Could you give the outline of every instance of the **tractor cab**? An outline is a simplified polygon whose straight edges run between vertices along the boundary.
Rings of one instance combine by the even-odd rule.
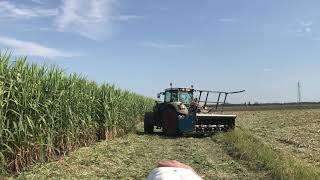
[[[180,102],[186,105],[190,105],[192,103],[193,99],[193,97],[194,89],[190,88],[169,88],[164,90],[166,91],[163,93],[164,97],[164,103],[176,102]]]

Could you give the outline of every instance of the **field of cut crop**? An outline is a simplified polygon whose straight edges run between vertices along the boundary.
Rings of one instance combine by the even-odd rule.
[[[245,162],[236,160],[229,156],[221,145],[213,141],[211,137],[201,138],[186,137],[174,138],[168,138],[157,135],[143,135],[139,133],[108,141],[99,143],[89,147],[82,148],[73,153],[69,156],[58,161],[49,163],[45,165],[38,165],[30,171],[28,171],[19,176],[20,179],[46,179],[50,178],[65,179],[69,179],[73,178],[78,179],[145,179],[150,171],[156,166],[157,162],[167,160],[177,160],[190,165],[205,179],[270,179],[270,175],[265,171],[257,171]]]
[[[291,154],[299,159],[301,159],[312,165],[316,166],[320,169],[320,109],[315,109],[313,110],[285,110],[263,111],[240,112],[236,112],[239,116],[237,120],[238,126],[249,131],[251,133],[259,137],[261,141],[263,141],[284,152]]]

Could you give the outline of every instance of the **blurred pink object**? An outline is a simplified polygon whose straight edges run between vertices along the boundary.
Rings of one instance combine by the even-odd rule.
[[[159,166],[149,173],[147,180],[202,180],[202,178],[189,166],[184,164],[177,161],[164,161],[166,162],[161,162],[157,165]]]

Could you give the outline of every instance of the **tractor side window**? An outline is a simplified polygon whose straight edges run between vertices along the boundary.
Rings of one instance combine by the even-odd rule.
[[[166,91],[165,94],[165,102],[170,102],[171,98],[171,92],[170,91]]]
[[[166,91],[165,94],[165,102],[171,102],[171,95],[172,97],[172,101],[174,102],[178,100],[178,96],[176,91],[171,91],[173,92],[169,91]]]

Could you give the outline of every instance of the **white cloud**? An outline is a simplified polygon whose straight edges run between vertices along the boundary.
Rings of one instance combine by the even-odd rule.
[[[270,72],[274,70],[271,68],[264,68],[263,71],[266,72]]]
[[[59,15],[55,18],[55,24],[58,31],[65,32],[74,32],[89,39],[98,40],[105,37],[110,34],[112,30],[113,8],[115,1],[113,0],[64,0],[62,6],[61,6]]]
[[[298,21],[296,24],[294,29],[289,31],[290,32],[294,33],[296,35],[294,36],[301,37],[312,37],[314,35],[313,28],[314,30],[313,25],[314,24],[313,21],[309,20],[310,21]]]
[[[311,33],[312,31],[312,29],[308,27],[304,29],[306,33]]]
[[[28,27],[30,28],[25,28],[22,30],[27,31],[52,31],[54,30],[47,27],[40,27],[34,28]]]
[[[301,20],[300,25],[305,27],[313,25],[313,21],[302,21]]]
[[[289,31],[292,32],[296,35],[294,36],[300,37],[304,37],[313,35],[312,34],[312,28],[307,27],[305,28],[299,28],[295,30]]]
[[[50,31],[50,28],[46,27],[40,27],[39,30],[42,31]]]
[[[118,21],[127,21],[132,20],[145,18],[143,16],[133,15],[120,15],[118,16],[113,17],[113,20]]]
[[[58,10],[56,9],[49,9],[37,7],[32,7],[21,6],[23,5],[18,6],[15,4],[9,1],[0,1],[0,15],[1,17],[10,18],[21,19],[32,18],[45,17],[56,16],[58,12]]]
[[[29,0],[32,2],[37,4],[41,4],[42,5],[46,3],[46,1],[44,0]]]
[[[48,18],[48,26],[52,29],[27,28],[27,30],[37,30],[46,31],[51,30],[61,32],[71,32],[92,40],[103,40],[111,34],[114,28],[116,21],[127,21],[141,19],[145,17],[132,14],[118,14],[116,10],[117,0],[60,0],[61,3],[55,7],[48,8],[44,8],[48,1],[36,0],[30,0],[29,4],[6,0],[0,0],[0,19],[5,20],[28,20],[34,18]]]
[[[236,20],[232,18],[222,18],[218,19],[219,22],[228,23],[233,22]]]
[[[0,44],[1,44],[6,48],[10,49],[12,48],[16,54],[23,55],[27,55],[43,57],[49,58],[62,57],[70,57],[81,56],[81,54],[72,53],[68,53],[57,49],[47,47],[37,43],[28,41],[24,41],[18,40],[14,38],[2,36],[0,36]]]
[[[187,46],[183,44],[178,44],[166,43],[150,42],[144,42],[142,43],[138,43],[139,46],[149,47],[162,49],[177,48],[184,48]]]

